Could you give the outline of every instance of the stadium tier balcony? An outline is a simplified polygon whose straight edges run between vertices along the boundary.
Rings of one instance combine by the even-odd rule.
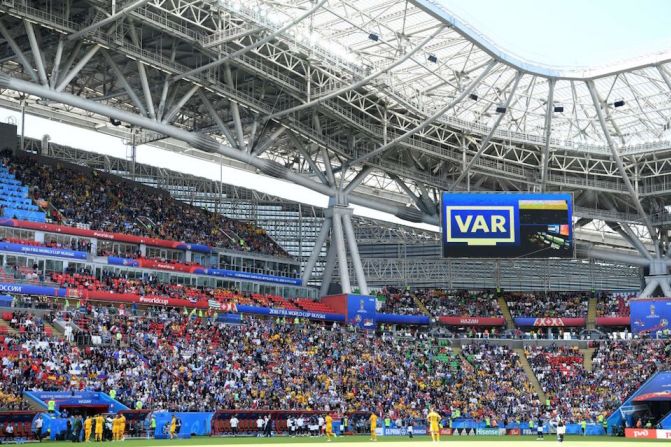
[[[418,306],[422,305],[433,317],[448,316],[495,317],[501,317],[502,313],[494,293],[487,291],[476,291],[433,289],[407,290],[391,287],[386,287],[377,294],[384,299],[381,312],[400,314],[424,314],[423,310]]]
[[[293,310],[300,310],[325,313],[336,313],[329,305],[304,298],[293,300],[270,294],[251,294],[247,295],[225,289],[216,289],[204,287],[190,287],[178,284],[162,283],[152,276],[146,279],[130,279],[109,274],[100,279],[85,273],[52,273],[50,278],[53,283],[59,287],[71,289],[71,296],[87,299],[87,292],[100,291],[127,295],[156,296],[167,297],[184,301],[185,305],[201,301],[214,301],[220,304],[239,304]]]
[[[266,254],[276,256],[288,256],[286,252],[266,234],[264,230],[253,225],[225,217],[174,199],[167,192],[101,172],[37,156],[26,156],[9,160],[9,175],[15,175],[27,194],[35,201],[51,205],[50,219],[58,223],[73,225],[85,225],[91,229],[209,245],[215,247]],[[2,172],[0,172],[0,205],[2,197]],[[19,220],[23,215],[16,215]]]
[[[513,317],[542,317],[565,318],[586,318],[588,311],[589,296],[584,292],[548,292],[546,293],[508,293],[505,297],[508,307]]]

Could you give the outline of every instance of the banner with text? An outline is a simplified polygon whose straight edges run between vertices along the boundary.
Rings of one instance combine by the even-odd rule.
[[[440,316],[438,319],[439,322],[446,325],[461,326],[501,326],[505,325],[505,318],[491,317],[450,316]]]
[[[75,251],[68,249],[18,244],[14,243],[0,242],[0,251],[6,251],[30,255],[34,255],[55,257],[73,259],[80,259],[85,260],[87,257],[87,252]]]
[[[515,325],[519,327],[581,327],[586,325],[586,318],[566,318],[544,317],[539,318],[529,317],[518,317],[514,319]]]
[[[635,299],[630,301],[630,310],[631,330],[633,334],[648,334],[654,337],[658,331],[662,331],[669,328],[669,321],[671,321],[671,298],[660,299],[651,300],[645,299]]]

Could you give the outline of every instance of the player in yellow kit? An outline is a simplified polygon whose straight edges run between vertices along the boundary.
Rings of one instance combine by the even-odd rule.
[[[439,423],[441,416],[432,408],[427,416],[427,420],[429,423],[429,431],[431,435],[433,442],[437,442],[440,441],[440,430]]]
[[[102,441],[104,420],[103,416],[99,414],[95,418],[95,441]]]
[[[92,425],[93,421],[91,417],[90,416],[85,419],[84,424],[84,432],[85,436],[84,438],[85,442],[89,442],[90,440],[91,435],[92,431]]]
[[[119,418],[116,414],[112,420],[112,438],[113,442],[118,440],[118,436]]]
[[[176,417],[173,413],[172,418],[169,427],[169,431],[170,439],[174,439],[176,434]]]
[[[327,441],[331,441],[331,438],[334,437],[333,428],[333,420],[330,414],[327,414],[325,418],[325,434],[327,438]]]
[[[120,413],[119,430],[119,440],[124,440],[125,438],[125,433],[126,419],[124,415]]]
[[[377,422],[378,416],[374,413],[372,413],[369,419],[370,425],[371,438],[369,438],[373,441],[377,441],[377,433],[376,435]]]

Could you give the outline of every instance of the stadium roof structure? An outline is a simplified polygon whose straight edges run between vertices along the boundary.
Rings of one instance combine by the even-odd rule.
[[[339,209],[355,203],[415,222],[438,223],[440,191],[573,191],[580,226],[595,218],[606,222],[640,253],[629,261],[653,267],[651,271],[667,274],[668,225],[671,219],[666,207],[671,190],[671,106],[671,51],[600,68],[559,69],[531,63],[505,52],[438,3],[428,0],[272,0],[71,0],[55,3],[45,0],[0,0],[0,88],[5,88],[0,105],[17,108],[24,104],[28,112],[71,122],[124,137],[136,145],[148,142],[183,151],[189,146],[208,153],[217,154],[271,176],[283,178],[329,196],[338,217],[330,220],[339,255],[350,241],[347,219]],[[632,225],[645,228],[654,248],[652,253],[643,246]],[[352,260],[359,258],[350,242]]]

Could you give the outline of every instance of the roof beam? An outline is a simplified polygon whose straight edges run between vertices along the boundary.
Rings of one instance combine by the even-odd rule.
[[[45,68],[43,61],[42,56],[36,37],[32,24],[32,23],[26,20],[24,23],[27,34],[37,69],[40,81],[44,85],[48,85],[48,81]]]
[[[12,50],[17,57],[19,61],[24,68],[24,72],[28,74],[33,80],[33,81],[38,82],[38,78],[31,64],[25,55],[4,25],[0,19],[0,32],[9,45]]]
[[[503,119],[505,113],[510,113],[508,109],[516,90],[523,75],[522,71],[518,71],[515,77],[514,82],[505,104],[506,111],[504,113],[500,113],[490,131],[483,141],[482,141],[478,150],[470,160],[450,188],[450,191],[454,190],[465,177],[484,151],[499,125]]]
[[[440,109],[439,111],[428,117],[420,124],[404,134],[374,150],[347,163],[351,166],[362,163],[371,158],[404,141],[431,124],[438,118],[454,107],[466,97],[490,72],[497,62],[493,58],[478,77],[451,102],[446,106]]]
[[[135,9],[149,2],[149,0],[137,0],[137,1],[129,5],[121,10],[117,13],[110,16],[98,22],[96,22],[82,29],[67,36],[66,40],[72,41],[99,28],[104,26],[117,20],[122,17],[131,12]]]
[[[255,42],[205,65],[177,75],[173,76],[172,80],[173,82],[183,78],[192,76],[201,72],[218,66],[226,62],[260,46],[270,41],[288,29],[294,26],[309,16],[323,6],[328,0],[321,0],[321,1],[304,13],[292,20],[275,31],[269,34],[265,37]]]
[[[556,79],[552,78],[549,81],[549,89],[547,103],[545,122],[545,142],[542,153],[541,162],[541,183],[540,188],[541,192],[545,192],[547,177],[547,173],[549,161],[549,154],[551,133],[552,117],[554,110],[553,102]]]
[[[637,193],[632,184],[625,169],[623,162],[616,148],[608,130],[603,113],[601,109],[602,105],[598,98],[595,86],[593,81],[585,81],[591,96],[598,119],[609,149],[627,189],[638,212],[642,217],[644,221],[655,247],[657,254],[659,254],[659,248],[657,242],[657,235],[646,212],[643,208]]]
[[[311,107],[318,105],[332,98],[340,95],[348,91],[356,89],[366,84],[372,80],[388,72],[403,63],[438,35],[445,28],[441,26],[435,32],[430,35],[410,51],[386,67],[377,71],[350,85],[341,88],[300,105],[274,113],[267,118],[268,120],[273,119]]]

